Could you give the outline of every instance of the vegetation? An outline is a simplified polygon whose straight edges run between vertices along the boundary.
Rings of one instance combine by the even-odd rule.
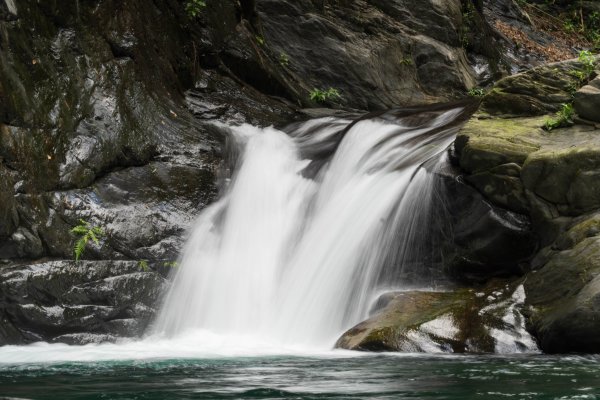
[[[177,268],[179,265],[177,261],[166,261],[162,263],[164,267]]]
[[[413,60],[410,58],[405,58],[400,61],[401,66],[402,65],[406,65],[408,66],[413,64]]]
[[[544,124],[544,128],[549,131],[558,128],[565,127],[569,126],[573,124],[573,118],[575,113],[574,108],[572,104],[563,104],[561,109],[555,115],[555,117],[547,119]]]
[[[289,58],[287,54],[285,52],[281,52],[279,56],[279,61],[280,65],[285,66],[283,67],[288,66],[289,62]]]
[[[577,1],[559,3],[554,0],[546,0],[544,5],[539,2],[535,2],[526,0],[516,0],[516,3],[523,8],[527,7],[528,11],[543,15],[546,20],[552,21],[552,25],[568,34],[578,35],[585,40],[590,47],[600,49],[600,13],[597,11],[590,11],[581,0]]]
[[[482,88],[472,88],[468,91],[468,95],[472,97],[481,97],[485,96],[486,93],[484,89]]]
[[[260,44],[259,45],[263,46],[265,43],[265,41],[263,37],[259,35],[256,35],[255,37],[256,41]]]
[[[99,240],[104,234],[103,230],[100,227],[91,225],[90,223],[80,218],[80,224],[71,229],[71,233],[72,233],[80,237],[75,243],[73,250],[76,261],[79,261],[85,250],[90,241],[94,242],[97,245],[99,245]]]
[[[140,260],[139,262],[138,260],[138,265],[142,271],[147,272],[150,270],[147,260]]]
[[[462,47],[466,48],[470,45],[469,36],[475,25],[475,19],[477,11],[474,6],[472,2],[468,1],[463,3],[462,19],[462,23],[459,32],[459,36]]]
[[[584,69],[583,73],[587,74],[588,78],[592,75],[595,69],[596,65],[596,60],[594,54],[590,51],[584,50],[579,53],[579,58],[578,56],[579,61],[583,64]]]
[[[314,89],[310,92],[310,99],[317,102],[322,103],[328,101],[339,100],[341,96],[338,90],[330,87],[326,90]]]
[[[201,12],[206,6],[206,2],[203,0],[187,0],[185,7],[186,12],[190,18],[195,18],[199,16]]]

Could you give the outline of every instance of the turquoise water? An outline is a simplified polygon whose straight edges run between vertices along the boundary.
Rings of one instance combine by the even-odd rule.
[[[262,357],[199,359],[178,359],[27,364],[0,364],[0,396],[30,399],[249,399],[530,399],[600,399],[600,357],[510,356],[474,356],[374,355],[358,357]]]

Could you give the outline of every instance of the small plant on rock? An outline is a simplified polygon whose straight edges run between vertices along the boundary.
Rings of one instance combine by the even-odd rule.
[[[76,262],[79,261],[85,250],[90,241],[94,242],[97,245],[99,245],[99,239],[105,235],[101,227],[95,226],[84,220],[80,219],[80,224],[71,229],[71,233],[72,233],[80,237],[76,242],[73,249]]]
[[[167,261],[163,262],[163,264],[164,267],[173,268],[178,268],[179,264],[177,261]]]
[[[188,0],[185,4],[185,8],[187,15],[191,18],[195,18],[199,16],[201,12],[206,6],[206,2],[203,0]]]
[[[330,87],[330,88],[326,90],[314,89],[310,92],[310,99],[317,102],[322,103],[326,101],[330,101],[337,100],[341,98],[341,96],[338,90]]]
[[[139,262],[138,260],[138,265],[141,270],[145,272],[151,271],[150,270],[147,260],[140,260]]]
[[[484,89],[482,88],[472,88],[468,91],[468,95],[472,97],[482,97],[486,94]]]
[[[573,124],[573,118],[575,114],[574,108],[572,104],[563,104],[562,108],[557,112],[554,118],[550,118],[545,121],[544,128],[549,131],[558,128],[565,127],[569,126]]]
[[[279,61],[280,65],[284,66],[284,67],[288,66],[289,62],[289,58],[287,54],[285,52],[281,52],[279,56]]]
[[[583,64],[583,72],[588,75],[588,78],[594,72],[596,65],[596,59],[594,55],[591,51],[586,50],[579,52],[579,58],[578,56],[579,61]]]

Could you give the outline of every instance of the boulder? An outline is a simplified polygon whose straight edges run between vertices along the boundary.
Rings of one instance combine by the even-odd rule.
[[[442,236],[431,249],[432,253],[441,252],[441,269],[437,275],[443,274],[464,282],[483,282],[495,277],[521,276],[528,268],[527,264],[538,249],[538,237],[532,229],[528,216],[498,207],[490,202],[459,175],[453,168],[448,167],[435,173],[439,179],[436,183],[437,202],[432,205],[432,210],[442,210],[439,216],[434,217],[438,221],[445,221],[446,225],[437,222],[434,226],[442,228]],[[508,247],[512,251],[505,251]],[[504,170],[509,171],[511,167]]]
[[[148,268],[141,268],[137,261],[84,261],[80,262],[66,261],[50,261],[36,264],[7,266],[0,267],[0,345],[29,343],[35,341],[47,341],[82,344],[90,341],[113,340],[117,337],[136,337],[141,335],[152,318],[167,281],[159,274]]]
[[[595,122],[600,122],[600,78],[596,78],[587,85],[578,90],[575,94],[574,99],[574,108],[579,116],[587,120]]]
[[[549,353],[558,353],[577,352],[596,353],[600,352],[600,340],[598,333],[600,326],[600,239],[597,235],[597,223],[596,219],[574,226],[566,235],[567,244],[575,244],[572,248],[560,251],[549,257],[549,261],[540,269],[529,274],[525,283],[528,308],[528,328],[538,340],[543,351]]]
[[[483,100],[481,110],[492,115],[508,117],[527,116],[538,116],[552,113],[558,111],[563,105],[572,101],[572,94],[582,85],[577,73],[585,73],[585,66],[578,60],[570,60],[547,64],[507,77],[497,82]]]
[[[482,353],[486,352],[503,353],[536,352],[537,348],[535,342],[524,328],[524,320],[520,310],[523,305],[524,297],[523,285],[513,286],[497,282],[479,290],[469,289],[459,289],[449,292],[410,291],[389,293],[382,296],[378,301],[372,316],[349,330],[337,341],[336,347],[346,349],[366,351],[387,351],[441,353]]]

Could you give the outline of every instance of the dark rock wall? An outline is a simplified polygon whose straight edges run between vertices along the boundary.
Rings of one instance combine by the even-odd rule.
[[[314,106],[371,110],[418,103],[430,103],[462,96],[475,83],[460,38],[463,15],[460,0],[414,2],[401,0],[293,1],[210,1],[196,19],[186,15],[183,0],[26,0],[14,1],[0,0],[0,260],[8,260],[0,270],[23,275],[31,268],[52,268],[54,280],[70,276],[71,263],[47,264],[46,259],[71,260],[74,238],[69,230],[82,219],[102,228],[106,232],[99,245],[89,245],[83,257],[90,260],[131,260],[127,267],[151,280],[153,272],[140,271],[139,261],[150,260],[150,266],[168,264],[176,259],[187,230],[197,213],[218,194],[218,174],[224,137],[210,122],[250,123],[258,125],[283,124],[309,116],[300,108]],[[120,316],[112,311],[102,317],[101,328],[70,325],[68,332],[59,330],[62,320],[52,320],[53,307],[75,307],[77,299],[62,297],[61,291],[90,284],[83,275],[43,301],[32,295],[29,288],[9,294],[13,280],[7,278],[0,289],[0,343],[15,343],[40,339],[77,341],[64,335],[88,332],[111,336],[118,332],[104,324]],[[320,105],[310,100],[310,90],[337,88],[343,97]],[[101,261],[87,268],[106,267],[107,276],[129,274],[114,263]],[[128,302],[110,305],[120,310]],[[29,303],[34,311],[24,316]],[[101,278],[91,286],[102,287]]]

